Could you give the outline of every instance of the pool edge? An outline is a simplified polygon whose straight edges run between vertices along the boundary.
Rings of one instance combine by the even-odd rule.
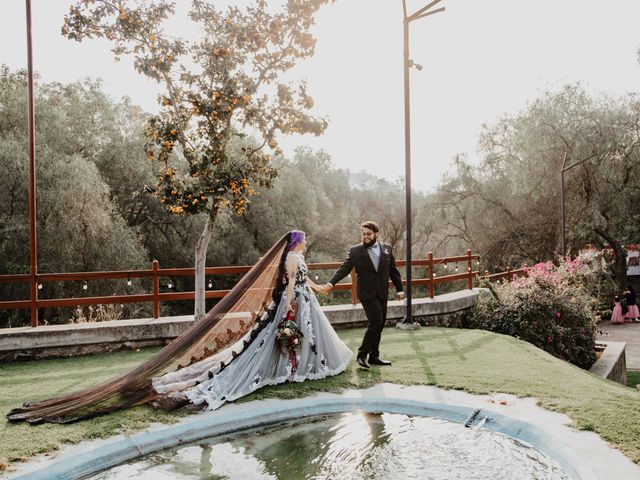
[[[209,437],[300,418],[357,411],[365,411],[371,413],[394,413],[438,418],[462,424],[477,410],[476,422],[486,417],[485,428],[528,443],[558,463],[563,471],[574,480],[596,480],[600,478],[592,467],[585,462],[567,443],[558,440],[538,426],[485,409],[392,397],[327,397],[284,400],[231,412],[220,410],[203,415],[192,421],[151,432],[141,433],[59,461],[45,468],[13,478],[17,480],[81,479],[147,454],[190,443]]]

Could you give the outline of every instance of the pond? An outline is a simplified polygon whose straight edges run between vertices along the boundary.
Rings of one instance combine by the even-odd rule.
[[[369,413],[356,411],[287,421],[276,424],[218,436],[148,455],[91,476],[92,480],[115,479],[206,479],[210,480],[261,479],[438,479],[496,480],[517,479],[561,480],[569,478],[554,461],[527,443],[484,428],[482,420],[469,429],[461,424],[435,418],[394,413]]]

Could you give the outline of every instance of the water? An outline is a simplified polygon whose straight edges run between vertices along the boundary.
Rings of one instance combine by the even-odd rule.
[[[563,480],[568,478],[554,461],[524,442],[479,427],[467,428],[459,424],[427,417],[414,417],[397,414],[373,414],[358,412],[297,420],[214,438],[147,456],[93,476],[93,480],[147,479],[151,480],[176,479],[238,480],[349,479],[391,480],[428,479],[502,480],[510,479]]]

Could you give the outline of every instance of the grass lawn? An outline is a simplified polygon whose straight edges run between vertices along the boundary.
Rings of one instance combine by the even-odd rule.
[[[338,392],[344,389],[365,388],[383,382],[410,385],[434,385],[448,389],[458,389],[479,394],[498,392],[539,398],[542,407],[568,414],[577,428],[594,431],[634,461],[640,464],[640,392],[607,380],[602,380],[517,339],[484,331],[440,328],[426,328],[412,332],[389,328],[384,331],[382,343],[383,356],[394,362],[392,367],[376,368],[366,371],[356,368],[353,361],[345,373],[322,380],[287,384],[262,389],[241,401],[275,397],[284,399],[304,396],[319,391]],[[3,414],[24,402],[47,398],[95,384],[132,368],[157,351],[150,349],[137,352],[125,352],[73,358],[3,364],[0,374],[0,410]],[[144,406],[70,425],[36,425],[4,423],[0,431],[0,470],[7,467],[10,462],[25,460],[36,454],[53,451],[62,444],[138,430],[153,421],[172,422],[187,413],[167,413]],[[355,352],[363,334],[363,329],[339,331],[339,335]]]

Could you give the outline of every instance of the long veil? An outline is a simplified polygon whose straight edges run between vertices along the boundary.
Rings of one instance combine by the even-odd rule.
[[[125,374],[96,386],[59,397],[33,403],[25,403],[22,408],[13,409],[6,416],[11,421],[69,423],[152,401],[159,397],[152,385],[152,379],[207,358],[246,335],[266,312],[272,298],[277,305],[285,287],[281,280],[288,241],[291,233],[283,236],[241,279],[228,294],[201,319],[145,363]]]

